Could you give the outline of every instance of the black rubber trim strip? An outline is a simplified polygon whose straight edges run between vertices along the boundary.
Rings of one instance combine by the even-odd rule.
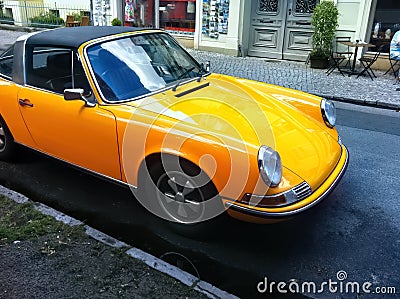
[[[181,97],[186,95],[190,93],[201,89],[206,87],[210,85],[210,83],[208,82],[204,84],[191,89],[185,91],[181,93],[175,95],[175,97]]]

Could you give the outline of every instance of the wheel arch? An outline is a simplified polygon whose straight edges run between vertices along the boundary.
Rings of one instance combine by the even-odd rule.
[[[208,177],[218,193],[218,189],[215,184],[212,177],[209,174],[206,169],[203,169],[193,161],[193,157],[184,155],[180,153],[179,154],[175,154],[167,152],[154,152],[149,154],[142,160],[138,169],[137,180],[138,187],[140,188],[143,184],[142,180],[145,176],[141,175],[146,169],[146,165],[150,166],[156,164],[162,164],[163,159],[179,159],[180,163],[186,164],[186,166],[192,167],[192,171],[196,174],[200,173],[202,169]]]
[[[11,136],[13,142],[14,140],[15,142],[15,139],[13,135],[13,134],[9,128],[9,127],[2,114],[0,112],[0,121],[2,121],[6,128],[6,129]]]

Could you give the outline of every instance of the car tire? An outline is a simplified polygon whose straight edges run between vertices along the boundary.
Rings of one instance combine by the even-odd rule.
[[[221,218],[220,214],[224,211],[222,202],[213,183],[206,173],[196,166],[186,160],[175,157],[162,160],[155,163],[151,163],[144,172],[145,181],[142,196],[147,202],[147,208],[156,215],[168,221],[170,227],[179,233],[186,235],[191,235],[200,236],[205,233],[209,234],[209,227]],[[214,211],[221,211],[214,217],[208,217]]]
[[[12,159],[14,157],[15,153],[16,145],[13,138],[11,133],[6,124],[4,120],[0,117],[0,160],[4,161],[8,161]]]

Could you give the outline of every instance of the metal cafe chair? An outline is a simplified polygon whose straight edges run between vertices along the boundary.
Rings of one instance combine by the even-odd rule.
[[[331,51],[330,55],[330,59],[331,65],[326,72],[328,76],[336,69],[344,76],[343,70],[346,66],[350,65],[350,60],[353,54],[353,52],[351,51],[349,46],[347,46],[347,51],[345,47],[343,49],[344,45],[340,43],[343,42],[349,42],[351,41],[351,37],[336,37],[335,42],[335,46],[334,44],[335,51]],[[342,66],[342,65],[345,60],[346,62],[344,66]]]
[[[391,70],[395,78],[399,77],[397,75],[397,74],[400,68],[400,56],[395,57],[397,58],[391,58],[389,55],[389,60],[390,66],[388,70],[384,73],[384,75],[388,74]]]
[[[369,54],[363,55],[359,60],[363,68],[359,74],[357,75],[357,79],[358,77],[367,73],[371,79],[372,81],[374,77],[377,78],[371,67],[377,60],[384,47],[387,45],[383,44],[377,49],[377,50],[375,54],[372,56]]]
[[[345,66],[350,65],[350,60],[353,54],[353,51],[349,48],[351,47],[347,46],[347,51],[346,48],[342,48],[345,46],[340,42],[349,42],[351,41],[351,37],[347,36],[338,36],[340,37],[336,37],[335,50],[336,55],[339,56],[343,56],[347,58],[347,62],[346,62]]]
[[[326,72],[327,76],[329,76],[336,68],[340,73],[340,74],[344,76],[344,74],[342,70],[340,65],[341,65],[343,61],[347,59],[347,57],[342,55],[339,55],[335,52],[331,51],[330,55],[330,59],[331,65]]]
[[[66,22],[66,27],[74,27],[74,23],[75,19],[73,15],[67,15]]]
[[[89,26],[90,24],[90,20],[89,16],[82,16],[81,19],[80,26]]]

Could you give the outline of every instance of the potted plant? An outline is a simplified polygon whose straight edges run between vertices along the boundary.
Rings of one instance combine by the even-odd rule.
[[[312,42],[313,48],[310,54],[310,62],[312,68],[326,68],[328,65],[332,43],[335,37],[336,29],[338,26],[338,18],[339,12],[333,1],[321,1],[315,8],[312,15],[311,19],[311,23],[314,28],[314,31],[312,35]]]
[[[112,26],[120,26],[122,25],[122,21],[117,18],[114,18],[111,23]]]

